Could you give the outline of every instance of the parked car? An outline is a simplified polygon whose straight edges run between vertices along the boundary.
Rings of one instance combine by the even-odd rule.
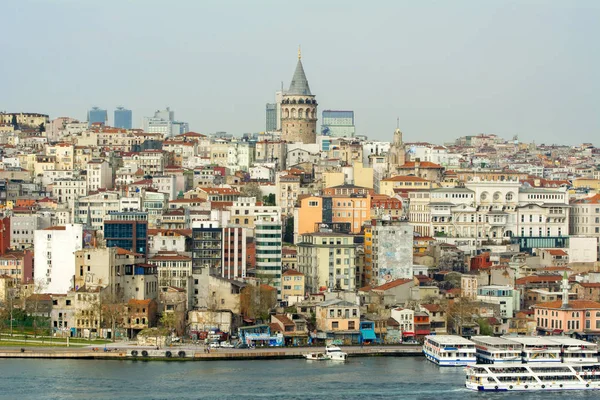
[[[217,342],[211,342],[209,345],[210,348],[219,348],[220,346],[221,345]]]
[[[249,344],[243,343],[241,343],[237,345],[236,348],[241,349],[253,349],[256,347],[252,346],[247,345]]]
[[[233,348],[236,347],[232,344],[228,342],[224,341],[220,343],[220,347],[223,348]]]

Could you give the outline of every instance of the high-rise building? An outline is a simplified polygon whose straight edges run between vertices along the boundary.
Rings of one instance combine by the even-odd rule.
[[[114,112],[114,127],[119,128],[128,129],[132,129],[132,111],[128,109],[122,107],[118,107]]]
[[[301,60],[301,54],[299,49],[298,56],[298,62],[288,91],[283,94],[281,109],[281,139],[288,142],[301,142],[307,144],[316,143],[317,103],[315,97],[311,92],[303,67]]]
[[[143,126],[144,131],[148,133],[161,133],[165,138],[175,136],[189,131],[189,124],[186,122],[176,121],[174,118],[174,112],[168,107],[164,110],[157,110],[153,117],[144,117]]]
[[[281,298],[282,251],[282,224],[281,219],[277,216],[262,216],[255,219],[256,276],[263,283],[277,288],[278,299]]]
[[[277,104],[275,103],[270,103],[266,104],[266,131],[273,131],[277,130],[277,119],[278,121],[277,114]]]
[[[92,109],[88,111],[88,126],[90,126],[95,123],[101,123],[102,125],[106,125],[108,120],[107,111],[108,110],[101,109],[97,107],[93,107]]]
[[[335,137],[355,137],[354,112],[352,111],[324,110],[322,114],[322,122],[321,131],[323,135]]]
[[[132,252],[142,254],[146,257],[148,249],[148,213],[142,212],[129,211],[127,212],[113,212],[108,215],[109,219],[104,221],[104,236],[107,247],[119,247]]]

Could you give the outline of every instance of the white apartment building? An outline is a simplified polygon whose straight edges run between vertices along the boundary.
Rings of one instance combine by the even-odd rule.
[[[177,195],[176,188],[176,179],[175,175],[161,175],[157,176],[153,176],[152,181],[152,187],[158,190],[158,192],[162,193],[167,195],[168,200],[175,200]]]
[[[600,255],[600,245],[598,244],[600,240],[600,194],[596,194],[596,195],[581,199],[576,199],[571,202],[571,206],[569,224],[569,233],[572,235],[583,235],[595,238],[597,242],[597,251]]]
[[[67,178],[63,179],[57,179],[52,186],[52,194],[54,199],[60,204],[67,206],[68,208],[72,208],[75,200],[81,197],[86,196],[88,192],[87,187],[87,183],[85,178]]]
[[[90,160],[87,165],[87,183],[89,192],[96,191],[100,189],[113,189],[113,176],[112,169],[107,161],[103,160]]]
[[[80,224],[70,224],[63,226],[57,226],[35,231],[34,240],[34,250],[35,254],[34,265],[34,280],[43,284],[43,293],[65,294],[73,287],[76,261],[75,252],[82,249],[83,239],[83,226]]]
[[[75,217],[73,221],[77,224],[88,224],[89,221],[91,229],[103,231],[104,225],[104,221],[110,212],[118,212],[120,209],[120,195],[115,192],[103,192],[79,198],[75,203],[74,210]]]
[[[51,218],[48,213],[32,213],[30,214],[13,214],[10,219],[11,239],[10,245],[11,247],[19,250],[31,248],[34,244],[34,235],[36,230],[44,229],[50,226]]]

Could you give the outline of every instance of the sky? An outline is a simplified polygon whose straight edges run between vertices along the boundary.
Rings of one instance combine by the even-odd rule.
[[[327,109],[354,110],[357,133],[376,140],[391,140],[398,120],[406,142],[425,141],[444,144],[461,136],[490,133],[527,142],[577,144],[588,141],[600,146],[600,1],[504,0],[405,1],[311,0],[296,1],[238,0],[101,0],[3,0],[0,45],[2,52],[0,98],[0,110],[10,112],[38,112],[52,117],[67,116],[85,120],[87,110],[93,106],[109,109],[109,124],[116,105],[133,109],[134,127],[141,127],[143,117],[168,106],[175,111],[176,119],[189,122],[191,131],[206,133],[224,131],[237,135],[265,130],[265,103],[274,102],[274,91],[289,86],[296,65],[298,44],[302,46],[302,61],[312,91],[319,104],[319,112]]]

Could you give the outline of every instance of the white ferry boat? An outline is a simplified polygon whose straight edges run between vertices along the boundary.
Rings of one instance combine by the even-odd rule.
[[[325,355],[329,357],[330,360],[335,361],[346,361],[348,356],[348,354],[342,351],[340,347],[334,346],[327,346],[326,348]]]
[[[545,391],[568,390],[600,390],[600,364],[535,363],[537,364],[505,365],[483,365],[470,366],[466,368],[466,389],[478,391]]]
[[[551,339],[537,336],[503,336],[502,338],[510,340],[521,344],[521,354],[522,362],[527,363],[553,362],[560,363],[561,359],[560,355],[561,351],[561,347],[559,343],[555,342]]]
[[[552,337],[551,340],[560,344],[561,348],[561,358],[563,363],[599,363],[598,354],[598,344],[593,343],[568,337]]]
[[[463,366],[476,364],[475,348],[475,344],[471,341],[460,336],[450,335],[427,335],[424,340],[423,351],[427,359],[441,366]]]
[[[496,364],[500,363],[505,364],[521,364],[522,362],[521,353],[522,345],[514,341],[499,337],[483,336],[475,336],[469,339],[475,343],[476,353],[476,358],[478,363],[487,364]]]

